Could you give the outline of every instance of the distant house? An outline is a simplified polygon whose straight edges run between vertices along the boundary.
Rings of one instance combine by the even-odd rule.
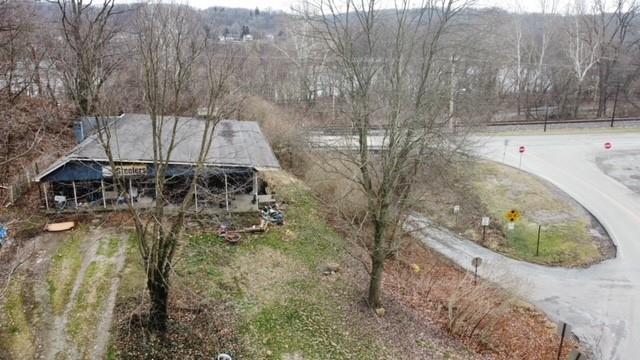
[[[247,34],[243,36],[243,41],[252,41],[254,39],[252,35],[251,34]]]
[[[225,36],[220,36],[219,39],[220,42],[232,42],[237,40],[231,35],[223,35]]]
[[[71,151],[35,178],[42,188],[44,206],[49,210],[110,210],[126,208],[129,201],[137,207],[155,207],[156,192],[154,181],[156,170],[153,159],[152,127],[149,115],[125,114],[108,121],[115,167],[110,166],[107,156],[96,132],[85,138]],[[265,195],[259,176],[259,172],[280,169],[279,164],[268,142],[256,122],[231,120],[223,120],[215,126],[211,147],[205,158],[203,179],[195,188],[194,210],[240,212],[257,210],[261,199]],[[169,161],[165,187],[168,208],[179,204],[188,192],[199,153],[202,134],[206,123],[203,119],[184,117],[178,117],[175,146]],[[163,125],[165,154],[169,143],[173,121],[172,117],[166,119]],[[115,190],[114,174],[125,179],[126,189]],[[88,135],[83,132],[79,136]]]

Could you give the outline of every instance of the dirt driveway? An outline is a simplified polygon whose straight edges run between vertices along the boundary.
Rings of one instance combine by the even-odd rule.
[[[119,275],[124,265],[128,235],[107,228],[82,226],[70,232],[59,234],[42,234],[23,242],[20,248],[4,249],[0,266],[0,353],[1,359],[97,359],[104,358],[107,348],[114,304],[119,283]]]

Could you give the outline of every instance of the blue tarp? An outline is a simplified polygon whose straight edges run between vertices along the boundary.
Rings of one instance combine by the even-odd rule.
[[[5,241],[8,236],[8,229],[5,227],[1,225],[0,226],[0,246],[2,246],[2,245]]]

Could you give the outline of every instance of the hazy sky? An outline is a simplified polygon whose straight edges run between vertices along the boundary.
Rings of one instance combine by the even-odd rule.
[[[299,0],[187,0],[190,5],[200,8],[206,8],[214,6],[235,7],[243,7],[253,9],[257,7],[263,9],[269,8],[287,11],[292,5],[299,4]],[[540,11],[540,7],[541,0],[478,0],[479,6],[497,6],[512,10],[520,8],[524,11],[532,12],[533,11]],[[559,12],[564,12],[564,6],[570,0],[556,0]],[[392,5],[394,0],[387,0]],[[553,1],[546,0],[548,4]]]

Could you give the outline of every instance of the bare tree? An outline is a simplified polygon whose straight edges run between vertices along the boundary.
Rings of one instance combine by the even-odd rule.
[[[594,92],[597,103],[597,112],[596,116],[600,117],[605,115],[607,110],[607,102],[611,92],[610,88],[611,76],[619,62],[621,57],[628,49],[631,44],[628,38],[636,15],[639,9],[640,4],[635,0],[614,0],[612,4],[605,0],[593,0],[591,15],[586,19],[589,19],[589,27],[597,40],[599,53],[597,58],[598,74],[596,92]],[[617,79],[617,87],[619,88],[620,80]]]
[[[577,118],[583,87],[586,77],[589,72],[596,64],[599,45],[599,39],[591,34],[583,23],[585,21],[586,13],[583,1],[576,0],[571,10],[572,14],[568,14],[567,18],[571,20],[572,24],[568,29],[569,45],[567,48],[567,52],[572,62],[572,69],[576,80],[575,101],[573,109],[573,117]]]
[[[137,18],[138,38],[138,52],[142,68],[142,78],[145,97],[144,101],[150,117],[152,130],[155,206],[150,214],[142,213],[132,202],[128,202],[128,209],[135,223],[137,245],[145,266],[150,302],[149,326],[152,330],[162,332],[166,330],[168,315],[168,300],[173,257],[183,230],[185,219],[194,202],[194,190],[204,171],[204,165],[212,144],[214,129],[219,120],[226,117],[237,108],[241,100],[235,76],[241,71],[242,63],[232,49],[217,47],[207,42],[202,21],[194,10],[185,5],[148,4],[140,8]],[[180,137],[178,129],[180,121],[179,114],[193,111],[189,93],[198,77],[197,70],[204,72],[205,83],[201,86],[204,90],[207,113],[204,121],[199,153],[195,157],[194,172],[185,194],[176,210],[169,213],[166,206],[172,195],[167,188],[168,173],[174,149],[179,142],[188,140]],[[99,128],[98,135],[112,167],[117,165],[118,160],[114,153],[117,142],[108,124],[109,118],[103,117]],[[127,189],[125,179],[114,174],[114,181],[119,189]]]
[[[110,43],[117,33],[116,28],[113,23],[113,17],[118,13],[114,10],[115,0],[103,0],[101,4],[95,5],[93,1],[75,0],[57,0],[57,4],[61,14],[62,34],[69,51],[62,59],[64,80],[67,92],[78,108],[82,115],[89,115],[93,112],[103,84],[116,67],[118,62],[113,54],[108,52]]]
[[[324,65],[327,54],[324,47],[318,40],[309,34],[310,28],[308,24],[298,17],[291,17],[289,20],[289,41],[285,44],[287,47],[275,45],[280,52],[294,65],[295,69],[293,80],[299,83],[298,91],[301,95],[308,108],[314,107],[319,91],[320,83],[322,76],[326,76],[326,69]]]
[[[368,303],[373,309],[381,306],[382,282],[385,261],[399,250],[403,222],[411,206],[413,185],[420,180],[418,175],[426,161],[455,150],[458,145],[449,134],[447,113],[449,82],[445,79],[440,79],[438,74],[449,66],[447,59],[440,61],[438,56],[443,50],[443,41],[449,33],[452,22],[468,5],[469,1],[447,0],[422,1],[419,6],[409,1],[399,1],[395,9],[382,10],[378,1],[349,1],[318,0],[307,2],[305,19],[330,52],[329,64],[341,75],[346,86],[343,90],[346,104],[342,114],[352,126],[356,134],[355,139],[347,137],[348,150],[341,152],[341,161],[358,170],[354,173],[342,172],[344,176],[355,183],[366,200],[366,213],[359,222],[372,231],[369,244],[370,272]],[[386,129],[381,137],[370,136],[373,125],[381,125]],[[381,152],[372,152],[372,145],[374,150],[382,148]]]

